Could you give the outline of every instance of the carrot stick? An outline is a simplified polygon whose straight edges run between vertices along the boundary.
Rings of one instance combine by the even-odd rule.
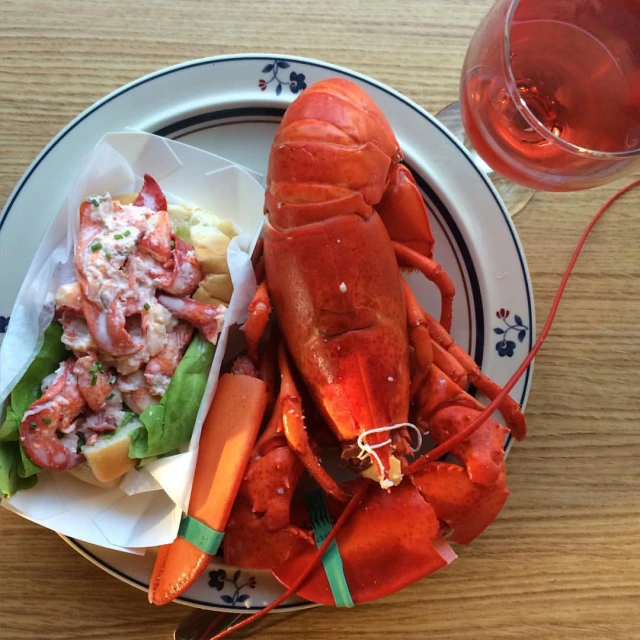
[[[249,376],[226,374],[221,377],[201,434],[198,457],[188,511],[188,515],[220,533],[224,531],[262,421],[267,401],[266,385],[263,381]],[[166,604],[185,592],[206,568],[212,556],[179,536],[172,544],[161,547],[153,572],[149,590],[149,601],[154,604]]]
[[[217,531],[224,531],[265,411],[267,396],[265,383],[260,379],[242,375],[225,374],[221,378],[209,412],[205,421],[200,441],[200,447],[188,513]]]

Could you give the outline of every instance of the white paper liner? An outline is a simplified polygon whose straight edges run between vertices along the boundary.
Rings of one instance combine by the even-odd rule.
[[[106,135],[80,165],[69,194],[59,209],[36,254],[18,295],[7,332],[0,348],[0,404],[4,402],[40,349],[44,330],[53,318],[55,293],[61,284],[73,281],[73,249],[78,230],[80,203],[90,197],[108,192],[113,195],[137,191],[141,188],[143,175],[148,172],[159,182],[169,202],[195,205],[224,219],[232,218],[239,234],[229,243],[228,260],[234,291],[222,329],[202,402],[190,442],[180,454],[153,461],[125,476],[118,487],[110,489],[92,486],[67,473],[40,472],[38,485],[1,502],[3,506],[38,524],[82,541],[117,550],[140,554],[147,547],[169,543],[175,538],[181,515],[188,505],[201,428],[216,387],[230,327],[245,321],[247,306],[257,287],[249,258],[261,229],[264,191],[255,174],[225,159],[184,144],[144,133],[115,133]]]

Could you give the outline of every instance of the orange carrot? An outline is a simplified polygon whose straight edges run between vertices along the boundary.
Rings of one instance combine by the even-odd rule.
[[[249,376],[226,374],[221,377],[209,411],[204,423],[200,440],[199,451],[188,511],[189,516],[220,532],[224,531],[263,417],[267,401],[266,385],[263,381]],[[161,547],[153,572],[149,590],[149,602],[160,605],[168,603],[186,591],[206,568],[212,556],[179,536],[172,544]]]
[[[229,516],[264,414],[267,398],[265,383],[259,379],[242,375],[225,374],[221,378],[209,412],[204,424],[188,513],[217,531],[224,531]]]

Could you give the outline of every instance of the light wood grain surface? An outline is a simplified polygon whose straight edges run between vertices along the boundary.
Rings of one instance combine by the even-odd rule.
[[[640,189],[615,205],[595,231],[575,271],[554,329],[537,360],[528,409],[529,438],[515,447],[508,460],[511,497],[497,521],[446,570],[381,601],[346,611],[322,609],[277,618],[240,637],[330,639],[352,637],[368,640],[383,638],[494,639],[640,639],[640,396],[638,389],[640,346]],[[4,0],[0,5],[0,201],[4,202],[20,176],[42,147],[73,117],[107,93],[140,76],[167,65],[207,55],[265,51],[318,58],[349,67],[385,82],[434,113],[456,98],[460,70],[467,43],[490,2],[486,0],[261,1],[115,0]],[[81,558],[53,533],[0,509],[0,637],[10,639],[96,639],[171,638],[174,625],[189,610],[177,605],[152,609],[143,593],[123,584]],[[539,325],[544,321],[563,269],[580,234],[597,207],[626,182],[622,180],[604,188],[573,194],[539,194],[516,221],[533,279]]]

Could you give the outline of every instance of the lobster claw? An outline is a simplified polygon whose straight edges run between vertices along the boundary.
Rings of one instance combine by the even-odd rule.
[[[297,557],[304,554],[305,548],[313,551],[315,547],[310,536],[300,528],[291,525],[276,530],[270,531],[254,512],[250,501],[243,496],[238,496],[235,503],[228,523],[224,546],[224,556],[225,564],[232,566],[248,567],[259,570],[268,570],[292,557]]]
[[[291,501],[298,481],[303,471],[303,466],[281,436],[275,435],[275,424],[269,426],[256,446],[248,466],[237,498],[227,524],[227,534],[224,544],[224,559],[228,565],[250,567],[256,569],[269,569],[282,563],[292,555],[298,554],[305,547],[313,549],[313,538],[300,528],[289,524]]]
[[[508,430],[490,418],[484,424],[465,440],[452,449],[452,453],[464,464],[469,478],[473,483],[485,485],[494,485],[504,471],[504,441]],[[478,410],[472,408],[459,406],[446,407],[435,414],[429,423],[431,437],[439,444],[458,433],[472,422],[478,414]]]
[[[473,483],[463,467],[445,462],[434,462],[421,471],[411,476],[411,480],[425,499],[433,508],[439,520],[446,522],[453,530],[449,540],[466,545],[470,543],[490,525],[500,512],[509,494],[505,481],[505,469],[503,464],[497,479],[490,485]]]
[[[61,436],[64,432],[69,433],[68,428],[85,407],[85,401],[78,388],[77,380],[73,372],[75,361],[72,357],[63,362],[55,374],[55,378],[39,400],[35,401],[24,414],[20,429],[20,440],[26,454],[30,460],[42,468],[54,471],[63,471],[75,467],[84,460],[84,456],[75,451],[75,443],[65,443]]]
[[[378,599],[405,587],[454,561],[456,555],[438,534],[440,525],[433,509],[411,482],[403,482],[391,492],[373,486],[361,506],[354,512],[336,537],[346,580],[353,602],[357,604]],[[323,567],[320,563],[297,592],[299,596],[320,604],[336,605]],[[308,566],[317,550],[308,546],[273,570],[275,577],[286,587],[290,586]],[[346,505],[327,497],[330,514],[335,517]],[[370,482],[368,479],[355,482]]]

